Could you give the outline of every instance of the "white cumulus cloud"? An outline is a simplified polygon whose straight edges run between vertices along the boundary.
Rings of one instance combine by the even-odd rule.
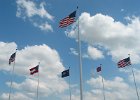
[[[139,34],[140,28],[140,18],[138,17],[134,17],[130,18],[130,16],[127,24],[123,24],[123,23],[119,21],[115,21],[115,19],[110,16],[101,14],[100,13],[93,16],[86,12],[84,12],[84,14],[83,12],[79,18],[80,22],[79,26],[80,28],[80,30],[81,40],[89,44],[89,45],[93,45],[100,46],[106,50],[108,55],[111,55],[114,61],[117,61],[123,58],[128,56],[128,54],[131,54],[131,59],[133,63],[139,63],[140,59],[140,55],[139,50],[140,52],[140,45],[139,47],[140,41],[140,32]],[[71,30],[67,30],[66,32],[69,37],[73,38],[77,38],[77,34],[76,29],[74,29],[72,28]]]
[[[88,55],[93,59],[99,59],[104,58],[102,51],[101,51],[96,48],[89,46],[88,49]]]
[[[53,21],[53,19],[54,17],[49,13],[48,12],[45,8],[46,4],[45,2],[42,2],[39,4],[32,0],[18,0],[16,1],[17,5],[17,9],[16,16],[20,18],[23,18],[24,20],[27,19],[36,27],[37,27],[44,31],[53,31],[53,29],[51,25],[50,25],[48,21]],[[37,18],[34,18],[35,17]]]

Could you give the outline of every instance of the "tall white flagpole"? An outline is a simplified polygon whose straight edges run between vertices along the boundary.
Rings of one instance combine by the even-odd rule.
[[[105,92],[104,89],[105,91],[104,86],[104,81],[102,75],[102,70],[101,73],[102,80],[103,88],[103,94],[104,100],[105,100]],[[102,64],[100,64],[100,67],[102,67]]]
[[[38,94],[39,89],[39,67],[38,69],[38,79],[37,92],[37,100],[39,100],[39,92]],[[40,66],[40,62],[39,61],[38,67]]]
[[[136,92],[138,99],[139,100],[140,100],[138,91],[136,82],[135,77],[135,76],[132,65],[131,63],[131,67],[130,65],[132,73],[134,81],[134,85],[135,85]],[[129,55],[129,59],[130,58],[130,54],[127,55]],[[130,60],[130,61],[131,61],[132,60]]]
[[[71,91],[70,80],[70,74],[69,77],[69,87],[70,99],[71,100]],[[69,75],[70,73],[70,66],[69,68]]]
[[[11,95],[13,82],[13,77],[11,76],[11,77],[10,89],[9,96],[9,100],[11,99]],[[13,68],[11,73],[13,73],[10,75],[13,75],[14,73],[15,62],[14,60]]]
[[[104,85],[104,81],[102,76],[101,75],[102,79],[103,88],[103,92],[104,100],[105,100],[105,96]]]
[[[11,78],[10,89],[9,96],[9,100],[11,99],[11,95],[13,82],[13,77],[15,65],[15,61],[14,59],[13,68],[11,72],[11,76],[12,74]],[[17,48],[16,50],[15,54],[17,52]],[[16,54],[15,57],[16,59]]]
[[[82,78],[82,64],[81,51],[81,43],[79,29],[79,17],[78,19],[78,43],[79,53],[78,51],[79,55],[79,62],[80,76],[80,100],[83,100],[83,90],[82,81],[83,83]],[[78,10],[78,7],[77,8]],[[79,15],[78,14],[78,16],[79,16]]]

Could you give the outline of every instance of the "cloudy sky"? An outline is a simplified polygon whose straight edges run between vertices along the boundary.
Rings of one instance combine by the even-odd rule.
[[[83,94],[84,100],[103,100],[103,91],[102,76],[104,80],[105,90],[104,89],[106,99],[117,100],[137,100],[137,96],[134,83],[131,67],[133,67],[139,94],[140,96],[140,25],[140,10],[139,6],[140,2],[139,0],[108,0],[104,1],[100,0],[85,0],[81,1],[75,0],[0,0],[0,49],[0,100],[7,100],[9,95],[11,78],[13,80],[13,84],[11,94],[11,100],[35,100],[37,96],[36,95],[38,79],[38,74],[30,75],[29,69],[36,66],[40,61],[39,74],[39,100],[69,100],[69,78],[71,88],[72,100],[80,100],[79,81],[79,62],[78,53],[77,30],[77,21],[68,27],[64,28],[59,28],[59,21],[64,18],[72,12],[78,7],[76,19],[79,19],[79,30],[81,38],[81,44],[83,72]],[[129,53],[130,55],[132,66],[128,66],[122,69],[117,68],[117,62],[122,59],[127,58]],[[18,48],[15,64],[14,74],[11,74],[13,63],[9,67],[8,60],[12,53],[14,53]],[[70,66],[70,77],[61,78],[61,72],[69,68]],[[102,74],[97,73],[96,68],[102,64]]]

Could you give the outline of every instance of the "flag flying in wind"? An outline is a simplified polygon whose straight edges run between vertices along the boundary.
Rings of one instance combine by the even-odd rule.
[[[117,63],[118,67],[119,68],[123,68],[123,67],[131,65],[130,57],[129,57],[127,58],[126,58],[122,60],[121,60]]]
[[[64,19],[60,20],[59,25],[59,27],[64,28],[62,27],[66,27],[75,22],[76,12],[75,10],[74,12],[73,12],[66,17]]]
[[[12,54],[9,59],[9,65],[10,65],[12,64],[10,63],[15,61],[16,53],[16,52]]]
[[[37,66],[30,69],[30,75],[32,75],[38,72],[39,72],[39,65],[37,65]]]
[[[69,69],[62,72],[62,78],[65,77],[69,76]]]
[[[101,71],[101,66],[99,68],[98,66],[96,70],[98,71],[96,72],[99,72]]]

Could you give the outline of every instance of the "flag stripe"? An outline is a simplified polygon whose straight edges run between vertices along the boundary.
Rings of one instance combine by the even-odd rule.
[[[75,19],[73,18],[66,18],[60,21],[60,26],[58,27],[64,28],[62,27],[66,27],[71,24],[75,22]]]

